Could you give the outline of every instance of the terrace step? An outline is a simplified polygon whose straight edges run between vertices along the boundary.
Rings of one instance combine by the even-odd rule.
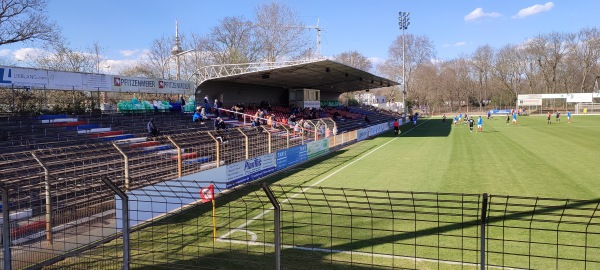
[[[75,127],[80,125],[84,125],[87,124],[87,121],[76,121],[72,122],[63,122],[53,123],[52,126],[59,127]]]
[[[143,142],[147,141],[147,137],[139,137],[135,138],[125,139],[116,141],[114,141],[118,144],[131,144],[136,143]]]
[[[57,119],[53,119],[41,120],[41,123],[60,123],[71,122],[75,122],[79,121],[78,118],[55,118]]]
[[[132,134],[119,134],[121,135],[107,136],[98,137],[100,138],[104,141],[113,141],[132,138],[135,136]]]
[[[88,135],[95,138],[106,137],[120,135],[124,134],[124,131],[122,130],[118,130],[120,131],[113,131],[103,132],[90,134]],[[123,139],[125,139],[124,137]]]
[[[170,144],[165,144],[161,145],[157,145],[155,146],[145,147],[143,148],[144,152],[149,153],[159,152],[160,151],[172,149],[173,146]]]
[[[202,156],[204,157],[200,157],[192,159],[185,160],[184,163],[186,165],[194,164],[199,163],[205,163],[211,160],[212,159],[208,156]]]
[[[96,133],[107,132],[111,131],[111,128],[91,128],[93,129],[77,130],[78,134],[85,134]]]
[[[145,147],[156,146],[160,144],[160,142],[156,141],[146,141],[142,142],[129,144],[129,148],[140,148]]]

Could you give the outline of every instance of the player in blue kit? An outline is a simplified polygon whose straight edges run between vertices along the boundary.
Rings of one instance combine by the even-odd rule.
[[[481,116],[480,115],[477,121],[477,132],[482,132],[482,129],[483,121]]]

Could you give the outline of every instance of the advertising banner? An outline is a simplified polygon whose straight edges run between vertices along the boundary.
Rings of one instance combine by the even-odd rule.
[[[315,157],[325,153],[328,151],[329,139],[327,138],[325,139],[324,139],[307,143],[307,149],[308,159],[311,159]]]
[[[369,134],[369,130],[368,128],[364,128],[364,129],[357,130],[357,141],[360,141],[368,138]]]
[[[277,151],[276,156],[276,170],[281,170],[288,167],[293,165],[304,161],[308,159],[307,149],[307,145],[300,145],[293,147]]]
[[[129,198],[129,214],[130,226],[134,226],[143,222],[152,220],[165,214],[179,209],[187,205],[200,201],[202,198],[201,190],[208,185],[206,175],[222,175],[224,178],[224,166],[222,171],[220,168],[213,169],[207,174],[196,174],[205,176],[192,180],[174,179],[138,189],[126,192]],[[217,194],[224,191],[224,183],[211,184],[212,188],[212,195]],[[122,229],[122,211],[116,211],[117,229]],[[117,209],[122,209],[123,202],[119,196],[115,196]],[[193,183],[200,179],[206,179],[199,182]]]
[[[111,87],[113,91],[130,92],[153,92],[157,91],[157,81],[154,79],[141,78],[131,77],[127,77],[113,76],[112,85]]]
[[[384,132],[389,129],[389,127],[387,123],[382,123],[377,125],[369,127],[369,136],[374,136],[383,132]]]
[[[567,102],[572,103],[592,102],[593,102],[593,94],[591,93],[570,93],[572,94],[567,94],[566,99]]]
[[[541,106],[542,104],[542,99],[519,99],[519,106]]]
[[[47,88],[57,90],[82,90],[83,86],[82,82],[83,78],[81,73],[68,72],[54,71],[48,71],[48,84]]]
[[[166,80],[158,80],[158,88],[157,92],[159,93],[163,93],[167,94],[172,93],[192,93],[192,91],[194,87],[191,82],[186,81]]]
[[[511,110],[509,109],[502,109],[498,110],[491,110],[491,113],[494,114],[510,114],[511,112]]]
[[[18,87],[41,88],[47,87],[48,83],[48,72],[45,70],[18,68],[0,66],[0,86],[8,87],[13,86]]]
[[[82,89],[85,90],[92,91],[94,90],[107,91],[111,90],[111,83],[113,79],[113,76],[102,74],[82,74]]]
[[[306,108],[320,108],[320,101],[312,101],[304,100],[303,103],[303,107]]]
[[[268,154],[262,156],[231,164],[226,166],[227,168],[227,183],[226,188],[230,188],[247,182],[261,178],[275,171],[275,154]]]

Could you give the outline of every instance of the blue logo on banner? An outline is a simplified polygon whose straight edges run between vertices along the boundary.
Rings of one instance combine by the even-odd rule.
[[[277,151],[276,158],[276,166],[277,170],[280,170],[290,166],[301,162],[307,160],[308,157],[307,152],[307,145],[300,145],[294,147]]]
[[[11,69],[0,68],[0,83],[9,84],[13,82],[10,80],[5,80],[4,78],[5,70],[8,70],[7,78],[11,78],[12,77],[11,73]]]

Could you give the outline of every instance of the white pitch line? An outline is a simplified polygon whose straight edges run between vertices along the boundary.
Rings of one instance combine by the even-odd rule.
[[[355,256],[353,255],[362,256],[373,257],[391,259],[397,259],[424,262],[439,263],[453,265],[460,265],[476,267],[480,266],[480,264],[465,262],[460,262],[444,260],[440,260],[423,258],[411,257],[407,256],[386,254],[376,253],[372,253],[357,251],[349,251],[330,249],[322,248],[308,247],[293,245],[282,245],[282,248],[291,249],[296,249],[306,251],[329,253],[345,254],[346,255]],[[254,246],[259,246],[274,247],[275,245],[271,243],[259,242],[253,241],[231,240],[227,240],[226,242],[234,243],[239,244],[244,244]],[[486,265],[487,268],[501,269],[516,270],[526,270],[522,268],[502,267]]]
[[[328,179],[342,170],[355,163],[361,160],[379,149],[395,140],[400,137],[396,137],[372,150],[371,151],[347,164],[321,179],[305,188],[301,191],[282,201],[281,204],[283,204],[296,197],[304,193],[313,187],[319,184]],[[233,233],[239,231],[243,231],[250,232],[247,230],[242,230],[243,228],[248,226],[251,223],[260,218],[274,209],[274,207],[271,207],[237,227],[231,230],[218,238],[217,241],[223,241],[227,237]],[[405,132],[400,134],[400,136],[409,132],[428,121],[430,120],[428,118],[427,120]]]

